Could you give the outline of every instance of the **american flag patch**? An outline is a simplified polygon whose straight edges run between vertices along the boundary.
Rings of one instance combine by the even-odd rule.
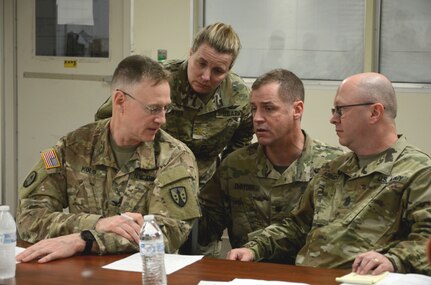
[[[41,152],[41,156],[47,170],[49,169],[61,167],[56,151],[53,149],[55,148],[51,148]]]

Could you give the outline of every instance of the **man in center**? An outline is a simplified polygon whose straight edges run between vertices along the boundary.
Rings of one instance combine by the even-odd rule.
[[[253,84],[250,99],[254,129],[258,142],[240,149],[227,156],[223,161],[213,177],[200,192],[200,198],[202,213],[199,230],[199,244],[205,247],[207,252],[214,256],[220,255],[216,245],[211,253],[211,244],[215,245],[222,235],[224,229],[228,229],[230,243],[233,248],[240,247],[263,229],[273,223],[281,221],[293,208],[305,190],[309,181],[319,170],[322,164],[333,159],[342,153],[341,149],[334,147],[313,139],[301,128],[301,120],[304,110],[304,89],[302,81],[293,73],[284,69],[275,69],[257,78]],[[282,256],[275,255],[268,261],[275,262],[292,263],[294,260],[287,260]]]

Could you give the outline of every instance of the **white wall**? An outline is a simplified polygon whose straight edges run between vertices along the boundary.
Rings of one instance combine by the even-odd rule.
[[[182,59],[188,56],[193,36],[193,21],[192,17],[193,11],[193,0],[134,0],[133,25],[133,38],[132,53],[145,55],[157,60],[157,49],[163,49],[167,50],[167,59]]]

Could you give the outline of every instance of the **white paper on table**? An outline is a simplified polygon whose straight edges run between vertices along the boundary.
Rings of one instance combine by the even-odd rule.
[[[220,285],[224,284],[235,285],[251,285],[249,284],[258,285],[310,285],[305,283],[301,283],[282,281],[269,281],[265,280],[249,279],[243,279],[237,278],[233,280],[225,282],[215,281],[201,281],[197,284],[200,285]]]
[[[201,280],[203,281],[199,281],[198,285],[218,285],[231,284],[232,281],[207,281]]]
[[[377,283],[374,284],[377,285],[430,285],[431,283],[431,277],[425,275],[417,274],[407,274],[393,273],[389,273],[385,278]],[[353,285],[355,284],[345,283],[340,284],[343,285]]]
[[[17,255],[25,250],[25,248],[19,247],[15,247],[15,256],[17,256]],[[16,261],[17,264],[21,262]]]
[[[165,261],[166,275],[174,272],[203,258],[203,255],[187,255],[169,254],[165,254]],[[137,272],[142,272],[142,260],[139,252],[132,255],[104,266],[101,268],[116,270],[130,271]]]
[[[310,284],[293,282],[283,281],[269,281],[265,280],[249,279],[241,279],[237,278],[232,281],[228,284],[243,285],[251,285],[249,284],[258,285],[308,285]]]

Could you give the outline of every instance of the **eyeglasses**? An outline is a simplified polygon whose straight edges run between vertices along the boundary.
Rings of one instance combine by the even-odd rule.
[[[142,108],[148,112],[152,115],[157,115],[163,112],[166,114],[172,111],[172,106],[170,105],[163,106],[155,105],[147,105],[134,97],[130,94],[119,89],[116,89],[116,90],[121,92],[125,95],[136,101],[140,104],[141,104]]]
[[[369,103],[366,103],[352,104],[348,105],[334,106],[334,108],[331,108],[331,111],[332,115],[336,115],[340,117],[343,115],[343,108],[359,106],[363,106],[372,105],[376,103],[367,102]]]

